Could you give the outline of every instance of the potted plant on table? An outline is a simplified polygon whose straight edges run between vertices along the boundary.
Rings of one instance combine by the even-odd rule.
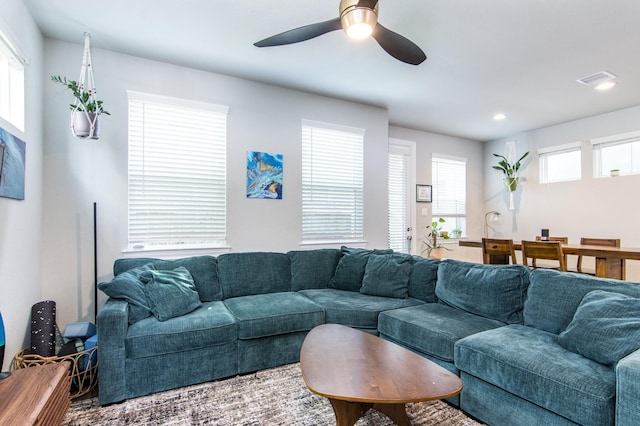
[[[99,139],[99,116],[102,114],[110,115],[110,113],[103,108],[103,101],[97,100],[95,90],[86,90],[84,86],[73,80],[69,80],[65,77],[51,75],[51,81],[64,86],[70,90],[75,98],[75,102],[70,104],[71,114],[71,125],[74,136],[82,138],[89,137],[95,139]]]
[[[444,250],[450,251],[451,250],[438,242],[439,235],[443,239],[449,239],[448,233],[442,231],[442,224],[446,222],[446,220],[440,217],[437,221],[433,221],[431,225],[427,225],[427,234],[422,238],[423,249],[420,254],[423,255],[426,251],[427,257],[441,259],[444,254]]]

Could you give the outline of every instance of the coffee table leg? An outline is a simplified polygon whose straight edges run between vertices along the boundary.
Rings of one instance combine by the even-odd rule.
[[[374,404],[368,403],[350,402],[328,398],[330,401],[336,416],[336,426],[353,426],[361,416],[365,414]]]
[[[405,403],[395,404],[369,403],[351,402],[329,398],[335,413],[337,426],[352,426],[371,408],[372,408],[386,415],[398,426],[412,426],[406,413]]]
[[[372,408],[388,416],[396,425],[401,426],[411,426],[411,423],[406,412],[405,404],[401,403],[395,404],[390,404],[374,403]]]

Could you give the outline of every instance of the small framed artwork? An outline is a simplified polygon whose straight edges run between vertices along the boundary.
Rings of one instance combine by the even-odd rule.
[[[432,201],[432,185],[425,185],[417,184],[416,187],[416,201],[419,202],[431,203]]]

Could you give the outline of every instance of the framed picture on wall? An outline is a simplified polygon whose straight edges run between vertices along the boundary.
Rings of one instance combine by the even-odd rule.
[[[432,185],[425,185],[417,184],[416,187],[416,201],[419,202],[431,203],[432,201]]]

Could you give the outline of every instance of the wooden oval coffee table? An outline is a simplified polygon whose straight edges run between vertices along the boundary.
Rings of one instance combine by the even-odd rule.
[[[313,393],[326,397],[330,400],[336,416],[336,425],[341,426],[351,426],[368,410],[372,408],[385,414],[400,426],[410,425],[404,403],[443,399],[456,395],[461,392],[463,385],[458,377],[434,363],[412,352],[393,343],[349,327],[335,324],[324,324],[316,327],[309,332],[302,345],[300,360],[302,375],[306,385]]]

